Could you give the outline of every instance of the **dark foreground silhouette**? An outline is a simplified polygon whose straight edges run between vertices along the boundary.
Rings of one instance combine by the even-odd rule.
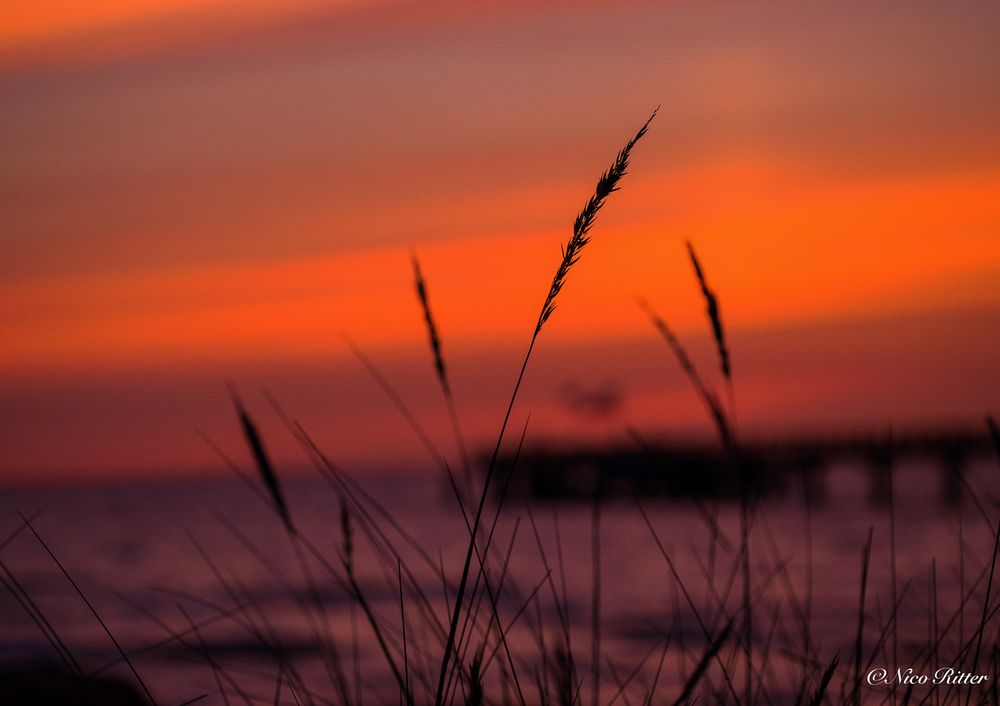
[[[127,683],[110,678],[93,678],[85,680],[56,667],[44,665],[32,665],[19,668],[7,668],[0,671],[0,704],[10,704],[20,706],[78,706],[148,706],[140,694]]]

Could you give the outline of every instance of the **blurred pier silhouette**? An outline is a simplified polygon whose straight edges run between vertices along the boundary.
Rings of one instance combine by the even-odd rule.
[[[514,496],[553,499],[579,499],[636,495],[642,497],[739,498],[745,490],[759,496],[797,490],[815,504],[824,504],[829,496],[829,469],[840,464],[862,468],[867,477],[868,499],[875,506],[889,504],[895,469],[917,462],[935,466],[938,476],[937,488],[926,489],[945,504],[958,505],[969,488],[965,473],[971,462],[992,453],[988,433],[965,428],[928,430],[895,434],[821,435],[743,441],[735,451],[727,451],[717,442],[633,438],[633,442],[614,447],[555,445],[523,450],[514,466],[514,456],[501,457],[497,466],[498,480],[493,487],[497,492],[509,483],[508,494]]]

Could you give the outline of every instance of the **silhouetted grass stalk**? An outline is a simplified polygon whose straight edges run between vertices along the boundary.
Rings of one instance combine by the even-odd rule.
[[[471,505],[474,485],[471,468],[448,375],[437,325],[430,305],[426,282],[415,254],[412,258],[416,294],[422,311],[437,378],[445,399],[452,428],[463,466],[465,485],[463,494],[446,462],[443,467],[461,510],[468,530],[472,532],[465,506]],[[480,579],[484,581],[492,612],[490,625],[495,617],[498,628],[500,624],[497,603],[497,598],[486,574],[486,558],[480,552],[478,541],[482,538],[476,537],[473,543],[480,569],[473,587],[473,595],[480,594],[480,603],[483,593],[479,591]],[[510,667],[510,672],[515,689],[522,706],[525,702],[506,640],[505,633],[501,630],[499,638],[503,644]],[[462,646],[470,622],[477,611],[469,610],[457,643]],[[497,514],[484,545],[490,547],[500,509],[498,507]],[[463,659],[458,659],[455,664],[460,667]]]
[[[555,309],[557,296],[564,285],[570,270],[580,257],[582,250],[589,241],[589,233],[599,212],[608,196],[618,188],[618,183],[627,171],[631,152],[636,143],[644,136],[657,111],[654,111],[633,138],[626,143],[610,167],[599,179],[593,195],[575,220],[572,235],[562,251],[562,257],[539,315],[518,375],[486,474],[456,597],[442,660],[434,706],[442,706],[446,678],[462,608],[479,526],[507,426],[532,352],[543,327]]]
[[[867,535],[867,539],[862,552],[858,614],[854,653],[854,668],[852,683],[851,704],[860,705],[861,673],[861,668],[863,652],[863,639],[865,623],[866,595],[869,575],[873,530],[870,526]]]
[[[830,683],[839,663],[839,655],[835,655],[828,666],[824,671],[819,684],[812,698],[809,703],[809,706],[821,706]]]
[[[346,704],[350,698],[341,658],[332,634],[328,613],[321,597],[319,587],[309,567],[309,563],[303,552],[300,536],[295,527],[273,463],[268,455],[260,432],[243,404],[235,385],[230,383],[231,396],[246,440],[256,463],[259,473],[270,496],[273,509],[279,515],[287,534],[297,562],[303,575],[312,606],[311,610],[304,611],[310,620],[310,628],[319,648],[327,655],[324,664],[332,683]]]
[[[346,504],[341,505],[341,515],[343,542],[341,558],[347,581],[352,597],[357,603],[368,621],[380,650],[396,681],[403,696],[404,703],[408,706],[412,706],[413,698],[409,688],[408,677],[404,677],[387,643],[381,627],[368,600],[358,584],[354,571],[351,516]]]
[[[426,284],[416,254],[412,259],[414,274],[414,285],[423,316],[434,363],[435,372],[445,400],[451,426],[460,457],[465,481],[465,499],[470,503],[474,486],[471,466],[450,381],[447,372],[439,331],[431,308]]]
[[[691,243],[687,241],[686,246],[699,286],[706,303],[706,310],[720,363],[720,368],[727,388],[729,401],[728,415],[723,415],[728,439],[727,447],[733,469],[739,475],[741,491],[740,526],[741,539],[743,612],[744,622],[743,635],[746,653],[746,668],[744,698],[747,706],[753,706],[753,662],[754,658],[753,639],[753,613],[750,606],[750,597],[752,580],[749,537],[751,518],[751,499],[746,469],[739,457],[736,442],[736,420],[735,395],[732,377],[731,360],[717,296],[709,285],[701,264]]]
[[[592,706],[598,706],[600,689],[601,670],[600,665],[601,633],[601,543],[600,539],[601,515],[601,482],[599,470],[598,488],[595,493],[591,516],[591,546],[592,578],[591,640],[592,646],[591,652],[592,686]]]
[[[710,389],[701,377],[687,352],[667,323],[645,300],[639,300],[638,305],[647,315],[653,325],[667,343],[677,360],[682,370],[705,405],[722,443],[727,450],[731,447],[733,436],[727,416],[714,391]]]
[[[700,288],[706,303],[706,312],[711,324],[713,337],[720,363],[720,368],[728,390],[730,423],[735,427],[735,398],[732,380],[731,360],[717,296],[709,286],[701,264],[690,241],[686,241],[686,247]]]
[[[56,566],[95,619],[109,639],[129,669],[152,706],[156,706],[156,703],[145,683],[140,676],[133,663],[95,607],[65,567],[56,556],[34,527],[30,520],[24,515],[19,513],[22,520],[32,534]]]

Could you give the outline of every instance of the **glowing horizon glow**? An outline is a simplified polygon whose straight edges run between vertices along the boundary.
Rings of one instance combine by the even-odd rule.
[[[977,221],[1000,221],[1000,171],[871,185],[853,184],[800,188],[795,174],[767,173],[766,164],[719,165],[711,178],[714,183],[756,181],[753,197],[771,205],[754,207],[752,226],[740,228],[746,210],[727,218],[703,213],[665,222],[621,223],[610,203],[584,260],[567,286],[556,335],[580,340],[635,335],[648,329],[645,321],[630,310],[637,296],[649,297],[671,310],[674,326],[696,330],[703,318],[681,245],[690,236],[703,252],[714,279],[723,282],[728,323],[742,328],[813,319],[819,320],[898,311],[1000,304],[1000,295],[989,284],[989,272],[1000,265],[1000,246]],[[200,266],[11,282],[0,286],[11,341],[0,353],[0,362],[9,369],[84,368],[151,362],[162,356],[195,362],[202,357],[223,360],[249,348],[255,357],[312,357],[339,347],[343,332],[382,348],[408,346],[422,337],[420,319],[413,316],[407,247],[387,246],[346,253],[257,263]],[[429,270],[437,307],[447,314],[457,340],[465,343],[520,336],[542,296],[568,228],[529,234],[499,234],[430,243],[418,249]],[[623,186],[635,203],[674,186],[674,177]],[[955,224],[960,213],[976,214],[943,253],[935,239],[936,231]],[[904,233],[910,238],[907,252],[896,252],[894,242],[873,238],[878,233]],[[812,233],[792,251],[777,235],[801,229]],[[753,245],[734,259],[724,251],[740,243]],[[797,196],[793,208],[780,203],[781,194]],[[835,240],[844,246],[839,250],[826,249]],[[810,222],[822,213],[822,227]]]

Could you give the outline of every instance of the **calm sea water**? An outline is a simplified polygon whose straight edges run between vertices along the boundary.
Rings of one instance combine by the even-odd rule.
[[[317,625],[333,637],[353,690],[355,637],[363,688],[395,704],[391,676],[371,632],[332,574],[312,557],[308,561],[310,581],[274,514],[245,486],[237,482],[6,491],[0,495],[0,541],[21,526],[17,513],[38,514],[33,524],[101,615],[161,704],[177,704],[206,693],[205,704],[223,703],[207,654],[250,699],[273,704],[279,666],[256,632],[281,645],[318,698],[336,698],[313,635]],[[862,553],[870,527],[873,538],[866,606],[865,659],[880,645],[878,623],[892,612],[889,512],[869,505],[865,475],[858,468],[831,469],[829,499],[807,518],[803,503],[791,496],[764,501],[753,526],[751,560],[759,590],[755,642],[768,655],[774,702],[792,697],[780,689],[792,683],[804,611],[822,657],[851,656],[857,627]],[[661,679],[662,694],[674,694],[705,646],[704,635],[634,501],[605,503],[599,520],[602,679],[605,704],[620,691],[616,683],[636,671],[623,694],[634,699],[654,677],[664,634],[673,635]],[[547,651],[558,642],[560,620],[553,598],[565,592],[575,662],[589,690],[592,606],[592,508],[585,504],[528,505],[520,499],[504,509],[495,544],[500,555],[512,550],[499,613],[510,622],[536,586],[539,597],[510,630],[510,642],[530,701],[532,673],[541,655],[534,626],[541,622]],[[957,611],[960,585],[970,585],[989,563],[993,538],[978,507],[967,499],[959,509],[945,507],[937,497],[938,477],[932,467],[911,466],[897,470],[895,514],[897,593],[905,592],[898,621],[896,650],[904,654],[926,642],[930,623],[931,569],[935,571],[940,624]],[[739,506],[710,507],[729,542],[713,542],[701,510],[689,502],[650,502],[644,507],[697,609],[708,616],[722,600],[734,611],[740,600],[739,579],[732,571],[739,524]],[[84,669],[128,676],[109,638],[38,541],[24,531],[0,551],[0,559],[41,610]],[[362,483],[451,581],[449,605],[464,556],[466,532],[453,502],[436,479],[377,477]],[[408,628],[408,662],[418,696],[428,689],[417,673],[434,674],[440,647],[429,624],[447,619],[441,577],[384,520],[380,520],[437,613],[429,619],[411,594],[404,603]],[[339,498],[323,480],[303,477],[288,482],[289,503],[305,538],[339,570],[341,539]],[[391,642],[401,638],[396,566],[381,560],[357,527],[354,546],[358,581]],[[53,649],[9,592],[0,593],[0,663],[11,665],[56,659]],[[997,472],[990,463],[971,471],[969,479],[986,514],[996,519]],[[966,638],[983,605],[971,600],[951,635]],[[250,602],[234,621],[220,614]],[[806,605],[811,538],[811,605]],[[296,703],[286,688],[281,703]],[[490,665],[495,676],[502,659]]]

